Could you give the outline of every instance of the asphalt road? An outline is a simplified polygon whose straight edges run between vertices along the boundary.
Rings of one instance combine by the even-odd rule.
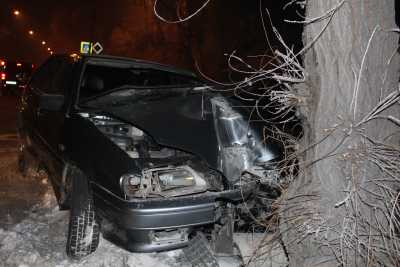
[[[1,96],[0,99],[0,153],[6,153],[10,151],[15,151],[17,147],[16,122],[16,115],[18,98],[11,96]]]
[[[6,229],[24,219],[29,213],[31,208],[41,200],[48,187],[47,181],[43,175],[34,174],[23,177],[18,171],[17,165],[18,153],[18,147],[19,143],[16,131],[16,114],[18,98],[11,96],[1,96],[0,99],[0,215],[0,228]]]
[[[18,98],[13,96],[0,96],[0,113],[1,111],[0,118],[0,134],[4,134],[15,133],[16,127],[16,114]]]

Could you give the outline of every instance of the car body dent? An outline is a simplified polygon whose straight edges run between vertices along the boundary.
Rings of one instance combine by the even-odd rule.
[[[251,141],[247,140],[245,144],[234,144],[230,147],[225,147],[222,143],[221,138],[218,136],[219,132],[228,130],[230,135],[237,135],[239,129],[235,128],[227,129],[220,129],[223,127],[216,123],[215,113],[211,110],[211,102],[218,98],[220,102],[222,97],[205,97],[200,94],[184,97],[163,99],[159,101],[146,102],[109,108],[104,109],[108,114],[118,119],[129,123],[149,134],[157,143],[163,146],[175,148],[190,152],[206,161],[211,168],[221,171],[226,177],[232,181],[237,181],[243,171],[250,169],[257,162],[262,164],[276,159],[280,157],[282,153],[282,146],[277,142],[269,141],[264,143],[257,132],[249,126],[248,122],[243,118],[246,116],[236,111],[240,116],[239,124],[234,125],[245,129],[247,138],[247,131],[252,133],[255,137],[252,145],[247,144]],[[229,102],[224,101],[224,105],[231,108]],[[205,109],[203,102],[208,102]]]

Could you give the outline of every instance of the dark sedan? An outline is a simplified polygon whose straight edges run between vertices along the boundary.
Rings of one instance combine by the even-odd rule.
[[[80,258],[89,254],[97,248],[100,230],[104,237],[131,251],[142,252],[169,250],[186,246],[197,233],[202,233],[212,240],[212,247],[216,253],[233,253],[232,230],[243,201],[255,199],[260,191],[264,194],[274,190],[274,185],[279,184],[280,177],[275,164],[282,156],[282,145],[272,141],[265,142],[263,137],[264,123],[260,122],[249,123],[247,119],[251,111],[235,98],[224,96],[189,72],[154,63],[130,59],[104,56],[71,56],[57,55],[49,58],[33,75],[22,96],[19,117],[19,132],[23,142],[20,160],[21,171],[30,163],[27,159],[33,159],[48,172],[61,209],[71,209],[67,245],[67,254],[74,258]]]

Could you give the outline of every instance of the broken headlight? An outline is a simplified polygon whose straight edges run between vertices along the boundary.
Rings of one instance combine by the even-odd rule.
[[[176,169],[178,170],[168,171],[162,171],[158,172],[158,177],[160,184],[162,190],[167,190],[179,187],[195,186],[197,184],[196,183],[194,175],[188,171],[184,169]]]
[[[158,196],[169,197],[185,195],[202,192],[206,191],[209,187],[206,181],[201,176],[188,166],[182,166],[178,167],[171,167],[148,169],[143,171],[141,175],[128,174],[121,176],[121,187],[127,198],[138,197],[146,198],[147,197],[154,197]]]

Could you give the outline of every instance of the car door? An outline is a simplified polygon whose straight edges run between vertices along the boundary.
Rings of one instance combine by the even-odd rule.
[[[18,124],[19,131],[23,138],[27,137],[26,138],[26,142],[28,147],[37,157],[41,157],[44,148],[43,141],[40,135],[38,127],[38,114],[40,109],[39,106],[39,97],[44,87],[48,84],[49,70],[51,66],[52,58],[50,58],[38,68],[27,85],[21,97],[19,112],[19,126]]]
[[[65,148],[63,143],[64,137],[63,138],[66,116],[66,106],[65,106],[59,110],[52,111],[43,109],[39,110],[37,119],[39,132],[44,141],[47,151],[47,161],[51,179],[56,190],[57,195],[62,182],[62,172],[65,165],[65,161],[64,152]],[[67,91],[69,90],[72,83],[72,78],[73,66],[71,62],[64,58],[56,58],[51,67],[52,68],[49,72],[50,80],[50,84],[46,87],[42,93],[47,95],[60,96],[65,97]]]

